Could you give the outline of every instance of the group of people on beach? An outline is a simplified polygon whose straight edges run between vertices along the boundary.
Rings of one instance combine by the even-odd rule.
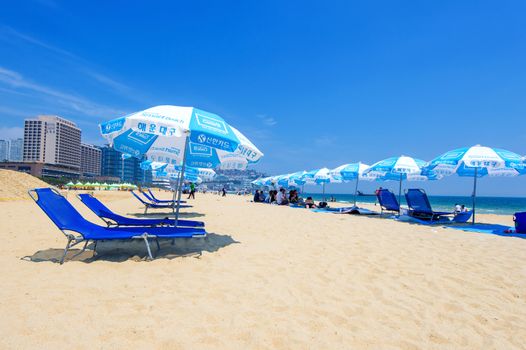
[[[284,188],[280,188],[280,190],[270,190],[267,195],[261,190],[256,190],[253,198],[253,202],[262,203],[266,203],[280,205],[292,205],[309,208],[316,208],[317,206],[314,201],[310,196],[305,199],[299,196],[297,190],[290,190],[288,194]]]

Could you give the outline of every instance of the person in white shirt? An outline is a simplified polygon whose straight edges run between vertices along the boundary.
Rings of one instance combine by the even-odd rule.
[[[278,205],[287,205],[288,203],[288,199],[287,201],[285,189],[281,188],[278,193],[276,199],[276,201]]]

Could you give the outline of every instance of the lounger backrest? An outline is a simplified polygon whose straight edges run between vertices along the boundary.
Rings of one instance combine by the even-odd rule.
[[[111,210],[107,208],[104,204],[90,194],[79,194],[78,196],[81,201],[91,210],[98,216],[103,218],[105,213],[111,213]]]
[[[56,225],[60,230],[70,230],[78,232],[81,232],[89,227],[93,226],[93,224],[83,218],[79,212],[68,202],[66,198],[59,194],[57,191],[50,188],[38,188],[33,190],[37,195],[37,199],[33,198],[37,204],[48,216]]]
[[[377,198],[381,206],[387,210],[397,211],[401,210],[397,199],[395,195],[390,190],[386,189],[382,189],[377,192]]]
[[[154,195],[150,188],[147,189],[147,190],[150,195],[153,199],[157,199]]]
[[[149,201],[154,202],[154,199],[144,191],[141,191],[141,192]]]
[[[130,191],[136,198],[144,204],[147,204],[144,200],[137,195],[134,191]]]
[[[518,212],[514,214],[514,217],[515,225],[517,233],[526,233],[526,212]]]
[[[414,211],[427,213],[431,213],[433,212],[427,195],[424,190],[420,189],[406,189],[405,194],[406,199],[409,209]]]

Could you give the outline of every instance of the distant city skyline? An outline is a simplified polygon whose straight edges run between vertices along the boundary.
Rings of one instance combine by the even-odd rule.
[[[330,3],[274,1],[239,5],[160,2],[154,7],[106,2],[104,12],[97,3],[56,2],[53,6],[37,0],[13,3],[0,13],[0,139],[21,136],[23,119],[42,114],[55,114],[74,121],[83,131],[83,142],[100,145],[104,143],[97,126],[100,122],[160,104],[195,106],[219,114],[250,138],[266,155],[255,167],[271,175],[324,167],[333,168],[345,163],[360,161],[369,164],[391,156],[406,155],[429,160],[451,149],[478,144],[506,149],[526,155],[526,106],[522,92],[526,90],[525,1],[486,2],[472,1],[411,2],[404,5],[388,1],[373,2],[336,1]],[[526,195],[525,177],[480,180],[480,195]],[[423,187],[433,194],[470,195],[470,181],[453,176],[437,182],[412,183],[408,186]],[[353,192],[353,185],[332,185],[339,192]],[[131,26],[136,17],[151,25]],[[364,189],[374,188],[379,183],[363,183]]]

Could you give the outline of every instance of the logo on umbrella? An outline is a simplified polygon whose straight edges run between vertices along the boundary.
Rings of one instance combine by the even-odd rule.
[[[198,142],[203,143],[205,143],[207,139],[206,135],[202,134],[200,134],[197,138]]]

